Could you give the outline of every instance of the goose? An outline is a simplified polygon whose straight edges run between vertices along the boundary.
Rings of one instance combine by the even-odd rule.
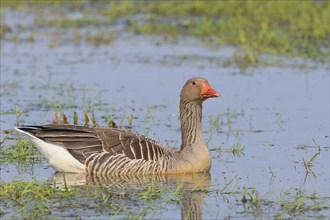
[[[147,137],[127,130],[115,128],[92,127],[63,124],[49,124],[38,126],[30,126],[14,127],[19,132],[25,134],[48,161],[49,165],[59,172],[79,173],[98,174],[104,176],[119,175],[166,174],[191,173],[208,172],[211,166],[211,157],[202,135],[202,103],[209,98],[219,97],[221,95],[212,88],[207,80],[203,78],[195,77],[188,80],[184,85],[180,94],[180,111],[181,133],[182,144],[179,150],[175,150]]]

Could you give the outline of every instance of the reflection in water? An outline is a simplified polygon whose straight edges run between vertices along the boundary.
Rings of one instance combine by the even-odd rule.
[[[130,176],[126,176],[107,178],[99,176],[82,174],[72,173],[63,173],[57,172],[52,176],[50,181],[57,187],[69,187],[81,185],[90,185],[101,186],[113,189],[114,188],[130,190],[131,189],[143,189],[153,181],[159,183],[167,188],[177,189],[179,185],[183,193],[181,213],[181,219],[202,219],[202,212],[204,203],[204,199],[210,186],[211,181],[211,177],[209,173],[187,174],[165,175]]]

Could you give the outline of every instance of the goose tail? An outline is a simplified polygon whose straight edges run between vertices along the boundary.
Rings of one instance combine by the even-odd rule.
[[[24,126],[20,127],[15,127],[15,130],[23,134],[28,136],[29,138],[40,152],[47,160],[52,167],[58,171],[64,172],[81,173],[86,173],[85,165],[81,163],[75,158],[72,155],[65,147],[56,143],[51,142],[47,142],[41,138],[37,137],[38,132],[42,131],[42,126]]]

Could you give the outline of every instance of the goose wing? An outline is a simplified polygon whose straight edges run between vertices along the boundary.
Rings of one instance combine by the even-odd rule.
[[[33,136],[43,140],[43,141],[57,144],[66,148],[71,154],[75,158],[83,164],[89,156],[97,154],[106,153],[110,156],[120,154],[132,160],[135,159],[141,159],[147,161],[151,160],[156,161],[170,152],[170,150],[166,148],[160,143],[141,135],[125,130],[114,128],[94,128],[72,125],[67,125],[47,124],[49,125],[37,126],[31,126],[21,127],[18,129],[23,130]]]

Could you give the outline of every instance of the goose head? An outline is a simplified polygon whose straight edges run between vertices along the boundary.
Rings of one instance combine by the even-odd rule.
[[[218,97],[221,95],[211,87],[209,83],[205,78],[195,77],[190,79],[184,84],[184,85],[181,91],[180,96],[182,100],[185,100],[189,102],[202,102],[209,98],[213,98]]]

